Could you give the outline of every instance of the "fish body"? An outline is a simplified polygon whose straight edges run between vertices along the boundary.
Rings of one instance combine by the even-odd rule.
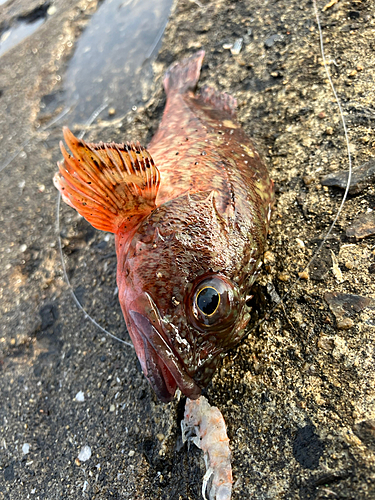
[[[204,55],[203,51],[169,67],[164,79],[167,101],[161,123],[147,150],[138,145],[87,144],[77,139],[66,129],[64,135],[73,157],[62,148],[65,161],[59,165],[60,171],[55,177],[55,184],[68,204],[74,207],[95,227],[116,233],[117,279],[120,301],[126,324],[144,373],[160,399],[167,402],[172,399],[178,386],[187,397],[196,399],[211,379],[221,356],[241,340],[250,317],[250,310],[247,304],[260,265],[268,230],[273,200],[273,185],[260,154],[238,124],[235,114],[235,99],[205,87],[198,96],[193,92],[198,80]]]

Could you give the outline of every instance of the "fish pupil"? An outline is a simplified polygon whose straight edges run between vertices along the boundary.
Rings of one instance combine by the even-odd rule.
[[[220,298],[219,294],[217,290],[211,287],[206,287],[201,290],[198,294],[196,299],[196,303],[200,311],[204,314],[208,316],[212,315],[216,311],[218,307],[220,302]]]

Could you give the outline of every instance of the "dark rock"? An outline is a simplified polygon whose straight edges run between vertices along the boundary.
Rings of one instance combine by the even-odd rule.
[[[39,312],[42,320],[41,329],[41,330],[45,330],[53,325],[58,317],[58,311],[56,305],[51,303],[52,304],[47,304],[42,307]]]
[[[361,215],[358,219],[354,220],[350,227],[346,231],[346,235],[349,237],[354,237],[357,239],[362,239],[366,237],[371,236],[375,234],[375,211],[374,211]]]
[[[346,470],[335,473],[327,473],[320,476],[313,480],[312,482],[314,486],[326,485],[334,483],[347,478],[350,477],[351,473],[350,471],[344,471]]]
[[[345,294],[334,292],[327,292],[324,296],[325,300],[338,321],[343,319],[345,317],[352,316],[357,313],[367,308],[375,309],[375,301],[374,299],[357,295]]]
[[[359,437],[364,444],[372,450],[375,451],[375,420],[368,420],[357,423],[354,427],[355,434]]]
[[[352,169],[352,173],[349,191],[350,194],[357,194],[364,190],[368,185],[375,182],[375,160],[372,160]],[[349,172],[349,170],[334,172],[325,176],[321,181],[322,186],[337,187],[342,189],[346,189]]]
[[[32,9],[18,16],[18,20],[23,21],[30,23],[34,22],[39,19],[44,18],[47,16],[47,11],[50,5],[50,2],[46,1],[48,2],[43,2],[38,5],[30,8]]]
[[[351,19],[358,19],[360,16],[360,12],[355,10],[352,10],[348,12],[348,17]]]
[[[4,470],[4,480],[7,481],[13,481],[14,477],[14,464],[12,463],[5,467]]]
[[[315,426],[311,425],[306,425],[306,426],[298,430],[293,443],[293,453],[294,457],[300,464],[303,468],[310,469],[316,469],[319,465],[319,460],[323,453],[324,449],[324,443],[319,438],[315,431]]]
[[[348,106],[346,110],[349,113],[348,118],[348,122],[352,125],[358,125],[369,126],[374,124],[375,120],[375,114],[374,110],[370,107],[364,106]]]
[[[74,294],[75,292],[76,297],[81,305],[85,305],[85,300],[84,296],[86,291],[85,287],[84,287],[80,285],[74,289]]]
[[[272,35],[268,38],[266,40],[264,43],[264,44],[266,48],[270,48],[277,42],[278,42],[282,41],[284,37],[282,35],[278,34],[273,34],[275,35]]]

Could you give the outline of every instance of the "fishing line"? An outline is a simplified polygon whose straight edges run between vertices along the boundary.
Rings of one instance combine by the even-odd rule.
[[[348,132],[341,104],[340,100],[338,96],[330,74],[325,54],[323,36],[316,0],[313,0],[314,11],[319,32],[320,47],[324,68],[328,79],[339,110],[341,121],[343,127],[346,145],[349,170],[346,188],[339,207],[335,217],[323,239],[314,254],[309,261],[307,265],[303,268],[303,272],[307,271],[311,265],[316,259],[322,248],[326,242],[335,226],[346,201],[350,186],[352,174],[352,160]],[[272,312],[280,305],[285,302],[285,300],[296,287],[302,278],[299,276],[288,291],[281,297],[279,302],[274,306],[266,314],[248,333],[248,334],[267,320]]]
[[[56,209],[56,225],[55,230],[57,235],[59,251],[61,260],[64,278],[76,304],[82,311],[87,318],[96,326],[106,334],[124,344],[134,348],[133,345],[117,337],[99,325],[85,310],[75,294],[69,280],[66,270],[65,262],[63,256],[60,232],[60,213],[61,195],[58,193]],[[34,134],[24,141],[16,152],[8,158],[8,159],[0,168],[0,173],[11,164],[14,159],[20,154],[30,141],[34,138],[36,134]],[[108,105],[105,101],[92,114],[87,121],[84,129],[79,136],[81,140],[84,136],[88,127],[94,122],[99,115]],[[40,129],[39,133],[47,130],[69,113],[75,105],[76,103],[61,111],[55,118],[44,127]]]
[[[67,284],[74,301],[79,309],[84,313],[85,319],[89,319],[92,323],[104,333],[114,339],[134,349],[132,344],[119,338],[107,330],[98,323],[90,315],[84,308],[80,302],[74,291],[67,274],[63,252],[60,231],[60,215],[61,195],[58,191],[56,209],[56,225],[55,229],[58,241],[58,245],[62,267],[64,279]],[[79,135],[78,138],[82,140],[87,130],[92,124],[104,109],[108,108],[108,103],[103,102],[92,114],[86,122],[82,131]]]
[[[143,64],[147,61],[153,56],[156,49],[159,43],[162,38],[169,21],[169,15],[168,18],[166,22],[159,31],[157,35],[156,36],[155,40],[149,51]]]
[[[106,100],[92,113],[92,114],[86,122],[82,131],[78,136],[79,139],[83,139],[85,135],[87,130],[92,124],[96,119],[102,111],[108,107],[108,104]]]
[[[58,192],[56,208],[56,225],[55,230],[57,235],[59,251],[61,260],[64,278],[73,297],[73,299],[78,307],[91,322],[106,334],[112,338],[130,347],[134,348],[132,344],[121,339],[109,332],[100,325],[88,314],[79,301],[73,290],[66,271],[66,267],[63,255],[60,231],[60,212],[61,196]],[[103,110],[108,107],[108,103],[104,102],[94,111],[85,124],[85,128],[79,136],[81,140],[84,136],[88,128],[92,124]],[[23,150],[30,141],[34,138],[36,134],[32,134],[28,139],[24,141],[16,152],[8,158],[8,159],[0,168],[0,173],[11,164],[11,163]],[[62,111],[51,121],[45,127],[41,128],[39,132],[43,132],[51,127],[69,113],[74,106],[73,104]]]
[[[10,164],[23,150],[27,145],[37,134],[32,134],[31,136],[22,143],[18,150],[16,150],[14,154],[10,156],[6,162],[0,167],[0,173],[6,168],[10,165]],[[40,129],[39,133],[45,131],[52,126],[67,114],[69,113],[73,106],[73,105],[66,108],[62,111],[50,122],[44,127]]]

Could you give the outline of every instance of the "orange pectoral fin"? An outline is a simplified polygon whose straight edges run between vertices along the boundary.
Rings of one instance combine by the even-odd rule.
[[[61,193],[63,200],[69,205],[74,208],[96,228],[115,233],[120,229],[127,233],[156,207],[155,202],[160,182],[160,174],[147,150],[138,144],[131,143],[123,144],[108,143],[90,144],[75,137],[68,128],[64,127],[64,139],[72,154],[68,153],[61,142],[60,147],[65,161],[58,163],[59,170],[54,177],[54,184]]]

